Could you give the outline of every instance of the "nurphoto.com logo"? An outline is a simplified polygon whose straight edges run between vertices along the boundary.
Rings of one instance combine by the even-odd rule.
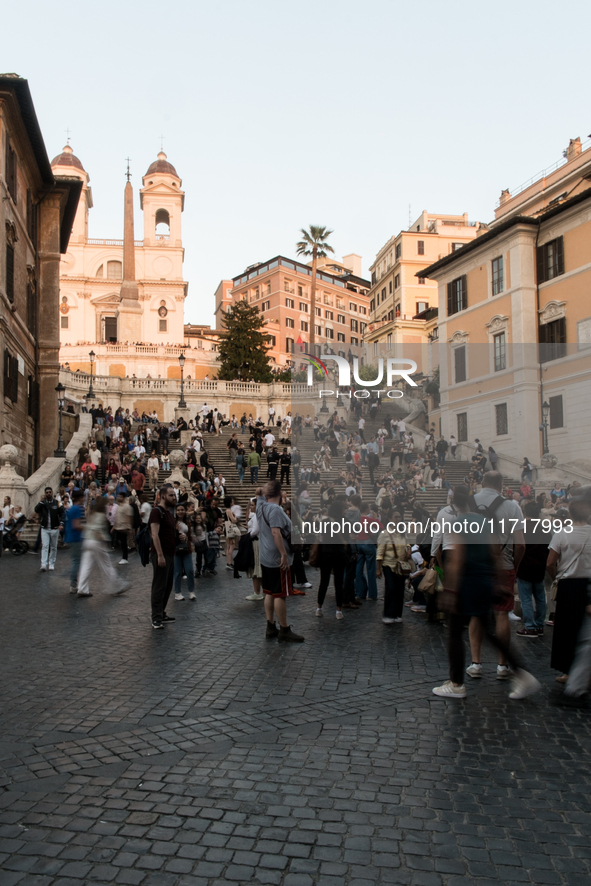
[[[349,361],[344,357],[331,354],[321,355],[318,359],[302,353],[301,358],[308,362],[307,373],[307,385],[311,387],[314,383],[314,370],[323,374],[324,378],[330,381],[329,373],[324,361],[331,360],[337,364],[338,374],[334,373],[335,383],[338,377],[338,385],[337,390],[319,390],[319,399],[328,396],[345,397],[361,399],[368,398],[372,395],[367,388],[383,385],[385,375],[386,390],[380,388],[377,392],[378,398],[384,395],[388,398],[395,399],[401,398],[405,395],[402,390],[392,387],[395,378],[404,380],[411,386],[418,386],[411,376],[418,369],[417,364],[414,360],[398,358],[379,358],[377,378],[368,380],[361,379],[359,373],[359,357],[352,357],[352,368]],[[353,374],[353,380],[361,389],[352,388],[351,377],[351,370]],[[338,390],[345,387],[345,391]]]

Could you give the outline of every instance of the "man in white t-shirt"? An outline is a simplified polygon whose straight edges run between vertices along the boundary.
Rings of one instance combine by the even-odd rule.
[[[275,411],[274,407],[271,405],[269,406],[268,415],[268,424],[274,426],[275,422]]]
[[[359,435],[361,438],[363,442],[365,442],[364,431],[365,423],[365,419],[362,417],[360,417],[358,423],[358,427]]]
[[[269,449],[274,445],[275,439],[274,435],[269,431],[268,431],[264,438],[265,446]]]

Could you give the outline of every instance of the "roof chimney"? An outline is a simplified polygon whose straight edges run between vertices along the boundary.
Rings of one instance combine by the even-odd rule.
[[[510,200],[511,198],[510,190],[509,189],[505,189],[501,191],[501,194],[499,199],[499,203],[501,206]]]
[[[568,162],[574,159],[582,153],[582,146],[580,136],[575,139],[570,139],[568,147],[566,151],[566,158]]]

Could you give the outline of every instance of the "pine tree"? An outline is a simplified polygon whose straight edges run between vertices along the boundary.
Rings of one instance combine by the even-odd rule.
[[[265,321],[256,308],[249,306],[247,302],[242,300],[233,305],[231,309],[223,315],[224,334],[219,347],[221,367],[218,373],[218,379],[233,381],[237,380],[270,383],[273,379],[267,354],[269,349],[268,336],[264,331]]]

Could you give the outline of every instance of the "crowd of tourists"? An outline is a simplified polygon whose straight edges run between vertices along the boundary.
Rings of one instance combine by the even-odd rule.
[[[267,637],[289,642],[304,641],[288,624],[286,598],[312,588],[305,568],[319,568],[316,615],[322,618],[332,577],[336,619],[378,598],[378,579],[384,581],[382,622],[386,625],[402,624],[404,613],[447,627],[451,678],[432,692],[444,698],[464,698],[467,682],[482,677],[481,648],[485,639],[498,650],[497,679],[511,681],[511,699],[523,698],[541,685],[525,668],[512,636],[511,621],[520,622],[514,638],[535,640],[553,628],[551,662],[565,686],[564,701],[577,704],[586,699],[591,666],[591,525],[591,488],[556,484],[548,491],[535,491],[531,463],[525,457],[520,482],[508,487],[497,469],[498,455],[477,440],[471,445],[470,468],[461,484],[445,480],[445,459],[456,459],[458,442],[429,430],[417,445],[412,428],[399,418],[385,416],[377,432],[365,435],[368,413],[353,410],[348,417],[279,416],[230,418],[226,450],[242,484],[247,470],[254,491],[246,514],[228,490],[221,465],[212,466],[207,450],[207,435],[219,434],[218,413],[204,405],[193,420],[172,427],[122,413],[93,415],[93,436],[75,468],[66,464],[58,493],[48,488],[36,509],[40,524],[41,570],[54,568],[60,531],[71,549],[71,591],[82,597],[91,596],[90,576],[101,575],[101,587],[116,595],[125,591],[124,570],[116,568],[105,552],[109,545],[120,549],[123,568],[133,547],[152,564],[152,627],[158,631],[175,618],[166,611],[169,597],[184,601],[184,580],[190,601],[196,600],[196,581],[218,574],[219,560],[236,577],[243,573],[254,582],[250,601],[264,601]],[[183,432],[183,483],[160,483],[159,470],[169,462],[168,439]],[[446,490],[446,505],[430,514],[419,494],[428,487]],[[303,428],[312,428],[316,451],[307,466],[302,459]],[[343,530],[328,538],[315,528],[325,519],[342,524]],[[463,629],[468,626],[471,662],[465,667]],[[3,520],[14,519],[9,501],[4,503]],[[405,531],[408,523],[421,526],[418,534]],[[148,502],[144,488],[154,491],[154,503]]]

